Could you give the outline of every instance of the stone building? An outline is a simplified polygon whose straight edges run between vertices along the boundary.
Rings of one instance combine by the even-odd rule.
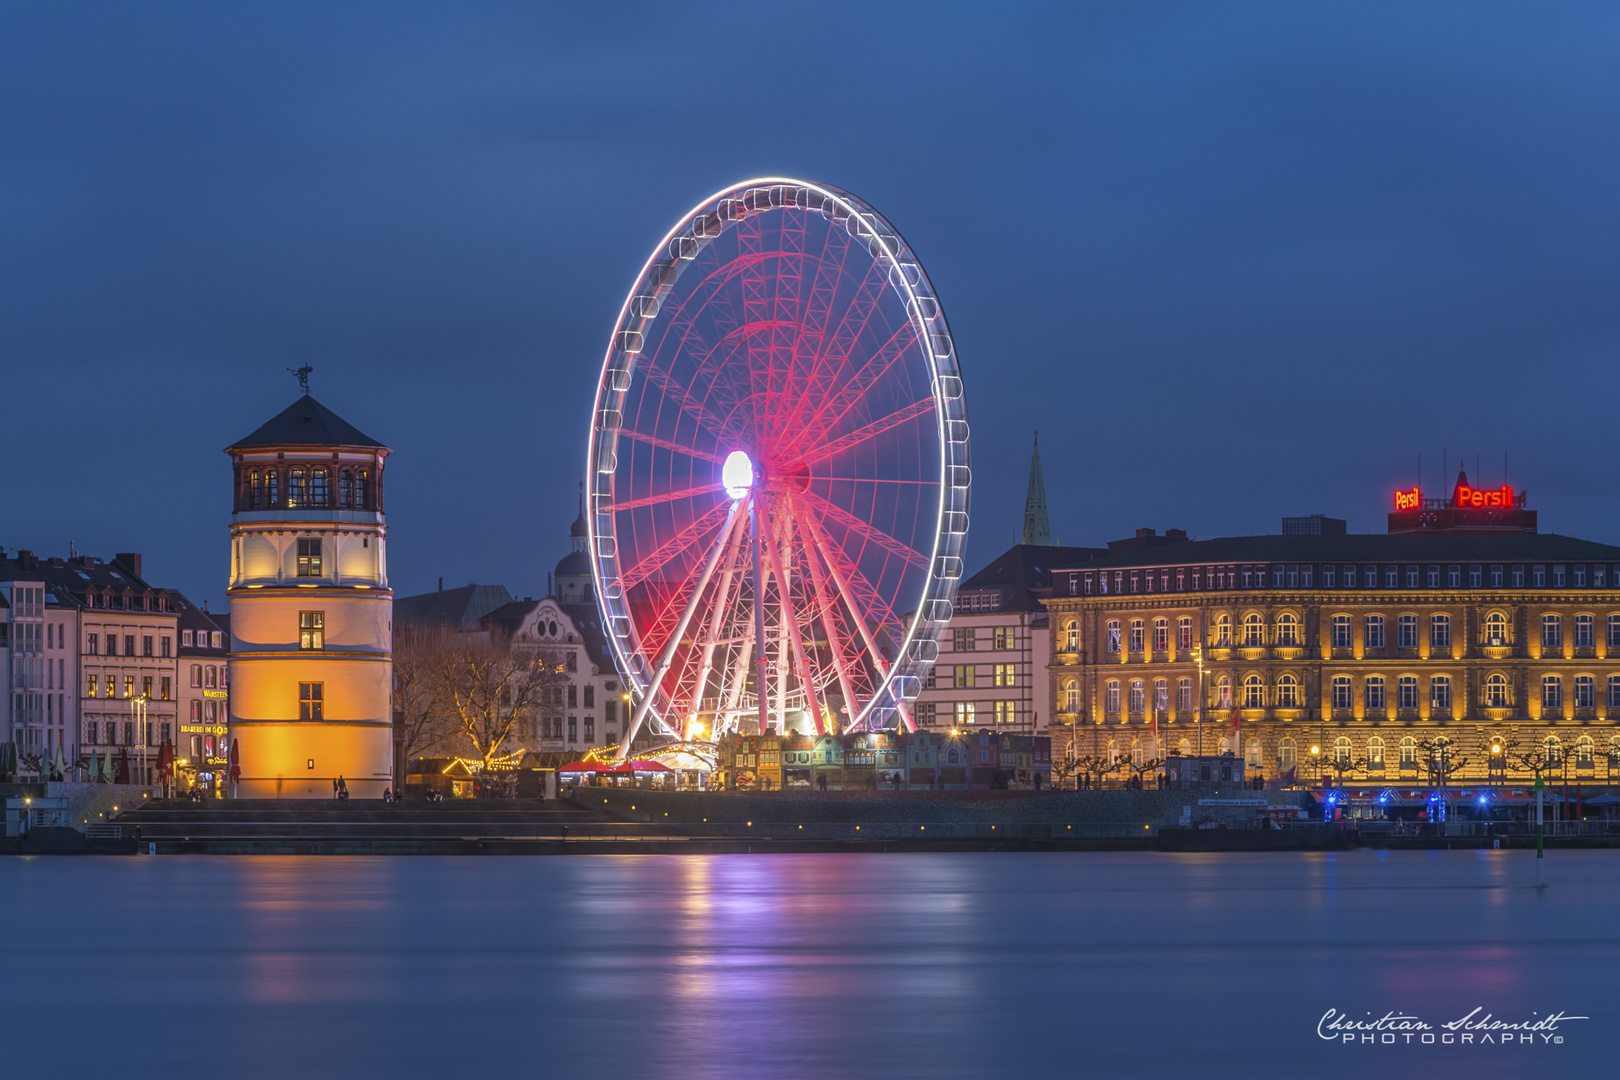
[[[1569,779],[1606,780],[1620,758],[1620,547],[1538,532],[1521,495],[1489,493],[1509,506],[1478,511],[1464,475],[1450,499],[1425,501],[1406,492],[1386,534],[1262,536],[1196,540],[1144,531],[1099,559],[1054,570],[1052,594],[1045,601],[1053,625],[1047,700],[1063,731],[1056,752],[1152,760],[1169,754],[1242,753],[1249,772],[1307,782],[1523,779],[1548,762]]]

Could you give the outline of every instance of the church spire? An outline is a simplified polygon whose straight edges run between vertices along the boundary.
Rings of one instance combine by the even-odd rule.
[[[1038,443],[1038,431],[1036,431],[1027,491],[1022,543],[1026,545],[1048,546],[1052,544],[1046,499],[1040,461]]]

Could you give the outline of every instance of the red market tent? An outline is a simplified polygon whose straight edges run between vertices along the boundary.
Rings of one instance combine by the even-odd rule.
[[[661,763],[647,760],[631,760],[623,762],[578,761],[560,768],[559,773],[570,774],[623,775],[633,773],[655,773],[672,771]]]

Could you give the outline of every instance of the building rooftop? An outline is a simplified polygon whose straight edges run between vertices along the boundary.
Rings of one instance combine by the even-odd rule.
[[[1501,532],[1497,533],[1429,533],[1314,535],[1263,535],[1180,541],[1132,551],[1116,551],[1095,559],[1077,559],[1056,563],[1054,568],[1088,570],[1117,567],[1270,562],[1458,562],[1543,562],[1620,561],[1620,547],[1556,534]]]
[[[450,626],[460,630],[473,630],[484,617],[513,600],[504,585],[469,585],[394,599],[393,616],[397,628],[408,626]]]
[[[249,435],[227,447],[227,451],[261,448],[295,446],[386,448],[383,444],[364,434],[313,398],[306,394]]]
[[[1044,610],[1033,591],[1050,587],[1050,575],[1053,568],[1077,565],[1105,554],[1101,549],[1018,543],[959,585],[957,609],[961,611],[1019,611],[1040,612]]]

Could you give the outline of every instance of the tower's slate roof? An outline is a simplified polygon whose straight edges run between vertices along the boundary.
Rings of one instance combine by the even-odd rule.
[[[226,448],[232,450],[282,446],[333,446],[386,448],[383,444],[364,434],[313,398],[306,394],[252,433]]]

